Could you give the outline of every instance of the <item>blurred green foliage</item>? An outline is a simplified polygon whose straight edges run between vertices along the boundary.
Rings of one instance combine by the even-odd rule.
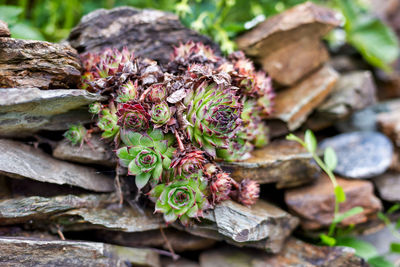
[[[151,8],[169,11],[176,13],[185,25],[211,37],[220,45],[222,50],[228,53],[234,51],[235,47],[233,40],[235,36],[266,18],[281,12],[297,4],[305,2],[307,0],[65,0],[0,0],[0,19],[6,21],[9,25],[14,38],[45,40],[57,42],[67,37],[72,27],[77,24],[82,16],[98,8],[112,8],[118,6],[131,6],[141,8]],[[364,0],[312,0],[315,2],[335,8],[342,13],[345,20],[344,29],[347,41],[357,49],[370,64],[385,70],[390,70],[389,64],[397,58],[399,51],[399,45],[395,35],[386,25],[370,14]]]

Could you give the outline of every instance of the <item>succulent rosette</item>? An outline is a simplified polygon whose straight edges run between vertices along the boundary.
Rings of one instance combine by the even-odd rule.
[[[208,208],[209,204],[207,199],[203,192],[208,185],[199,179],[187,179],[189,180],[175,181],[167,185],[165,184],[161,184],[155,187],[150,193],[152,197],[157,199],[156,201],[155,212],[159,212],[163,213],[164,219],[167,223],[171,223],[175,221],[179,218],[182,224],[187,225],[189,224],[191,218],[196,218],[202,215],[202,210]]]
[[[71,125],[68,130],[64,133],[64,137],[68,140],[74,145],[80,144],[81,145],[82,145],[87,132],[87,131],[84,126],[80,125]]]
[[[166,139],[161,131],[156,129],[144,134],[124,129],[121,132],[121,138],[126,147],[123,147],[117,150],[116,154],[122,167],[128,167],[128,174],[136,176],[135,180],[136,184],[139,189],[143,188],[148,182],[151,179],[154,183],[158,183],[161,179],[163,170],[169,170],[172,155],[174,150],[171,139]]]
[[[117,102],[125,103],[128,102],[136,100],[136,99],[138,95],[138,84],[137,79],[134,83],[131,81],[129,81],[125,84],[121,86],[118,93],[118,97],[116,99]]]
[[[164,102],[157,104],[153,105],[153,107],[150,114],[151,114],[151,120],[156,126],[154,127],[158,127],[161,126],[165,124],[171,119],[172,115],[171,109],[170,108],[166,102]]]
[[[118,110],[116,114],[118,117],[118,125],[124,128],[131,129],[135,131],[146,131],[149,127],[149,121],[151,117],[146,110],[141,104],[134,102],[130,102],[128,103],[124,103],[118,107]]]
[[[175,155],[175,157],[171,164],[171,168],[173,168],[176,176],[180,176],[189,177],[193,174],[197,173],[201,170],[203,169],[203,165],[205,164],[206,160],[204,156],[204,152],[199,150],[195,150],[193,151],[187,152],[185,151],[178,154],[180,155]]]
[[[243,204],[247,206],[249,206],[254,205],[259,197],[260,189],[259,185],[256,181],[248,179],[244,179],[241,183],[239,189],[238,201]]]
[[[103,131],[102,136],[104,138],[112,138],[116,137],[119,132],[120,128],[117,124],[118,120],[118,118],[114,110],[113,105],[112,104],[110,109],[106,108],[102,110],[97,123],[97,126]]]
[[[211,183],[210,187],[214,202],[220,202],[226,200],[230,198],[229,195],[231,192],[233,183],[234,183],[233,179],[229,176],[229,174],[223,172],[221,173],[217,173],[215,176],[215,180]]]
[[[216,157],[216,148],[228,148],[228,140],[234,136],[238,128],[241,124],[240,114],[242,108],[233,89],[224,89],[220,88],[215,84],[210,84],[203,82],[194,90],[188,94],[184,100],[184,104],[188,107],[184,115],[187,122],[185,126],[188,138],[200,148],[204,149],[209,154],[213,157]]]

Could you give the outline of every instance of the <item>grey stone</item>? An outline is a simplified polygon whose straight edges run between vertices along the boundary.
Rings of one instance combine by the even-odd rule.
[[[100,9],[90,13],[82,18],[80,23],[72,30],[68,39],[69,43],[80,53],[94,51],[100,51],[108,47],[112,47],[120,49],[126,47],[135,52],[136,56],[149,58],[160,62],[164,64],[168,62],[170,54],[173,52],[173,46],[177,46],[181,43],[185,43],[189,41],[200,42],[211,46],[217,51],[220,49],[207,37],[201,35],[194,31],[187,28],[182,25],[177,16],[171,13],[148,9],[141,10],[129,7],[119,7],[110,10]]]
[[[390,140],[383,134],[376,132],[355,132],[351,133],[345,133],[329,138],[327,138],[321,142],[321,148],[324,149],[329,146],[333,148],[337,154],[338,162],[337,166],[334,171],[340,175],[349,178],[370,178],[382,174],[388,169],[391,164],[393,153],[393,146]]]
[[[286,243],[281,252],[275,255],[271,255],[266,253],[247,249],[228,248],[216,249],[204,252],[200,256],[200,267],[224,267],[228,266],[233,267],[298,267],[302,266],[307,267],[335,267],[339,266],[354,267],[367,267],[368,265],[360,258],[355,255],[355,250],[347,247],[339,247],[315,246],[293,238],[289,238],[288,242]]]
[[[400,200],[400,173],[398,172],[390,171],[374,178],[373,180],[379,193],[380,197],[384,200],[392,202],[399,202]]]
[[[58,214],[52,218],[54,221],[63,226],[65,231],[80,231],[90,229],[104,229],[127,232],[127,233],[140,232],[158,229],[161,227],[165,227],[165,224],[160,216],[156,216],[150,212],[142,212],[138,209],[123,206],[121,209],[112,209],[111,207],[105,208],[84,208],[71,210]]]
[[[341,132],[366,131],[374,131],[378,130],[377,120],[380,113],[391,113],[400,110],[400,99],[394,99],[388,101],[380,102],[377,104],[356,112],[350,117],[347,120],[339,122],[335,125]]]
[[[81,63],[78,55],[74,49],[67,45],[58,44],[41,41],[14,39],[15,38],[0,37],[0,88],[18,88],[37,87],[41,89],[70,88],[76,88],[80,84],[81,76]]]
[[[344,119],[350,115],[355,111],[359,110],[376,103],[376,88],[371,71],[355,71],[341,75],[332,92],[328,97],[321,105],[317,107],[313,114],[309,117],[306,123],[307,127],[315,131],[331,126],[338,120]]]
[[[105,267],[112,266],[119,267],[138,266],[157,267],[161,266],[159,257],[157,253],[149,249],[133,248],[123,247],[101,243],[78,241],[64,241],[46,240],[26,238],[0,237],[0,265],[3,266],[61,266],[66,267],[71,266],[88,266]]]
[[[209,211],[201,221],[201,223],[180,228],[182,229],[192,234],[208,238],[219,240],[224,240],[229,243],[240,247],[244,246],[253,247],[275,253],[279,252],[284,244],[286,239],[296,227],[298,224],[299,220],[277,207],[262,200],[258,200],[258,202],[250,208],[232,201],[225,201],[217,205],[214,210]],[[177,224],[174,226],[179,228]]]
[[[112,150],[112,146],[108,144],[106,140],[102,140],[100,135],[96,134],[91,136],[88,140],[89,144],[86,142],[81,146],[77,145],[73,145],[70,141],[65,139],[57,144],[57,145],[53,151],[53,156],[56,158],[69,161],[87,164],[95,164],[109,166],[115,166],[117,162],[115,154]]]
[[[81,166],[57,160],[39,150],[21,143],[9,140],[0,139],[0,163],[0,174],[15,178],[27,178],[43,182],[58,184],[66,184],[79,187],[90,190],[100,192],[110,192],[114,190],[113,179],[98,173],[95,169]]]
[[[86,208],[93,208],[112,201],[113,197],[111,195],[102,194],[98,195],[83,195],[79,196],[71,195],[60,196],[48,198],[37,196],[19,198],[15,198],[0,200],[0,225],[23,223],[33,220],[45,220],[54,214],[63,212],[72,209],[85,207]]]
[[[130,233],[118,231],[110,231],[100,230],[96,234],[100,239],[99,241],[111,243],[124,246],[135,247],[159,247],[166,250],[169,249],[159,228],[156,230],[152,230],[140,232],[132,232]],[[163,229],[166,238],[173,249],[176,252],[203,250],[212,247],[217,241],[213,239],[204,238],[171,228]]]
[[[103,100],[105,97],[90,93],[84,90],[76,89],[62,90],[40,90],[37,88],[28,88],[22,89],[8,88],[6,89],[0,89],[0,136],[26,136],[31,134],[40,130],[60,130],[67,129],[69,124],[80,122],[86,122],[90,121],[90,116],[86,109],[79,109],[93,102]]]
[[[240,162],[221,162],[220,164],[223,169],[230,173],[234,179],[240,181],[247,178],[255,180],[261,184],[270,183],[276,183],[276,188],[284,188],[293,187],[308,183],[314,180],[319,176],[320,170],[312,160],[312,156],[299,144],[285,140],[274,140],[264,148],[256,150],[252,152],[252,157],[247,160]]]

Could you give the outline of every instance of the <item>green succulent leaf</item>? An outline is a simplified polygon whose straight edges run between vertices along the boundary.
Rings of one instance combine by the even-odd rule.
[[[142,173],[137,174],[135,179],[136,185],[137,186],[139,190],[145,186],[148,182],[151,176],[151,173],[146,173],[140,172]]]

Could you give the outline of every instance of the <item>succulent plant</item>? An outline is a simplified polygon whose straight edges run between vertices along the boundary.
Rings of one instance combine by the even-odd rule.
[[[238,201],[243,204],[247,206],[250,206],[255,204],[259,196],[260,190],[259,184],[256,181],[248,179],[244,179],[241,183],[239,189]]]
[[[143,188],[148,182],[151,179],[154,183],[158,183],[161,179],[163,169],[168,170],[171,163],[171,159],[174,149],[170,146],[172,142],[164,138],[164,134],[159,130],[156,129],[144,134],[124,129],[121,132],[121,138],[126,146],[118,149],[116,153],[122,167],[128,167],[128,174],[136,176],[135,180],[136,184],[139,189]]]
[[[120,128],[117,124],[118,118],[113,107],[110,109],[106,108],[102,110],[97,123],[97,126],[103,131],[102,136],[104,138],[112,138],[116,137],[119,132]]]
[[[222,173],[218,173],[215,175],[215,179],[210,185],[211,192],[213,196],[213,201],[216,202],[220,202],[226,200],[230,198],[229,194],[230,194],[232,189],[232,185],[234,182],[232,178],[227,173],[221,172]]]
[[[227,148],[229,139],[233,137],[241,123],[240,115],[241,111],[241,106],[233,89],[221,89],[215,84],[210,84],[203,82],[194,90],[188,94],[184,100],[184,104],[188,107],[184,115],[187,122],[185,126],[187,134],[189,139],[212,156],[216,158],[216,148]]]
[[[163,213],[164,219],[167,223],[171,223],[175,221],[179,218],[182,224],[187,225],[189,224],[191,218],[196,218],[202,215],[202,210],[208,208],[209,204],[206,197],[203,192],[206,188],[207,184],[199,179],[187,179],[189,180],[175,181],[167,185],[165,184],[161,184],[155,187],[150,193],[151,196],[157,199],[156,201],[155,212],[159,212]]]
[[[266,144],[268,130],[261,117],[271,112],[273,96],[270,78],[262,72],[257,72],[252,62],[239,52],[231,54],[227,59],[215,54],[211,48],[200,43],[189,42],[176,47],[169,63],[163,67],[153,60],[136,58],[126,48],[121,51],[108,49],[100,53],[87,53],[82,56],[85,71],[83,75],[83,87],[90,91],[106,96],[108,100],[90,105],[90,112],[98,115],[97,125],[102,131],[103,138],[114,138],[113,144],[121,166],[128,169],[128,176],[135,176],[136,187],[145,194],[149,191],[156,205],[156,211],[164,214],[165,221],[169,223],[178,219],[187,226],[191,218],[201,217],[203,210],[210,208],[212,204],[231,198],[246,205],[254,204],[259,194],[258,183],[247,179],[240,184],[235,181],[216,164],[216,158],[230,161],[247,159],[253,149]]]
[[[89,105],[89,113],[95,114],[99,114],[101,112],[101,108],[102,108],[100,103],[96,102]]]
[[[137,79],[134,84],[132,81],[129,81],[125,84],[121,86],[118,93],[118,97],[116,99],[117,102],[125,103],[128,102],[136,100],[136,99],[138,95],[138,86]]]
[[[118,110],[116,114],[118,117],[118,125],[124,128],[131,129],[135,131],[145,131],[149,128],[149,124],[150,116],[142,105],[136,102],[131,102],[127,103],[123,103],[118,106]]]
[[[79,124],[77,125],[71,125],[68,130],[64,133],[64,137],[68,140],[74,145],[80,144],[81,145],[82,145],[87,132],[87,131],[84,126],[83,126]]]
[[[165,124],[171,119],[172,113],[170,108],[166,102],[162,102],[158,104],[154,104],[150,114],[151,114],[151,121],[156,125],[155,127],[161,126]]]
[[[204,163],[205,165],[206,160],[204,156],[204,152],[199,150],[192,150],[194,151],[186,152],[187,151],[181,152],[177,155],[175,155],[174,159],[171,164],[171,168],[173,168],[176,176],[180,176],[189,177],[193,174],[197,173],[201,170],[202,170]]]

